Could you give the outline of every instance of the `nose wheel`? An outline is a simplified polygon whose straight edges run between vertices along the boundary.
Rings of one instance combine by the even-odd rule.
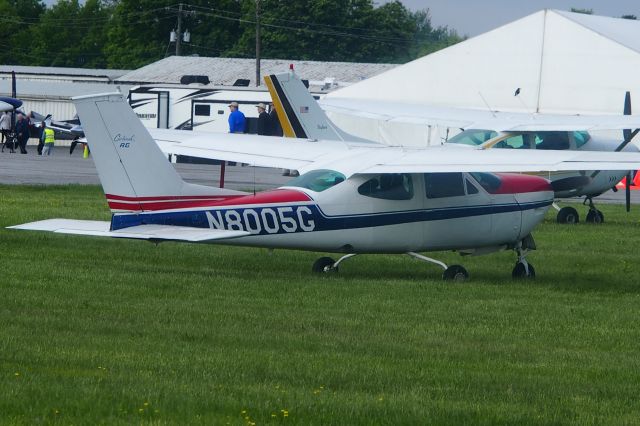
[[[604,217],[603,213],[596,208],[593,202],[591,197],[586,197],[583,204],[587,204],[588,202],[589,207],[589,211],[586,218],[587,223],[599,224],[604,223]]]
[[[530,234],[517,244],[515,248],[518,258],[514,268],[512,271],[512,279],[531,279],[535,278],[535,269],[532,264],[527,261],[526,257],[530,250],[536,250],[535,242]]]

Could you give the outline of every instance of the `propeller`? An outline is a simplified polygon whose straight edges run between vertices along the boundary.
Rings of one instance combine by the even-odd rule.
[[[625,201],[626,211],[629,212],[631,203],[631,189],[632,179],[631,172],[629,172],[626,177],[625,194]],[[624,110],[623,115],[632,115],[631,100],[631,96],[630,91],[625,91]],[[620,150],[626,146],[625,142],[628,144],[638,131],[638,129],[634,132],[631,131],[631,129],[624,129],[623,134],[624,140],[623,145]]]
[[[623,142],[615,148],[615,152],[622,151],[640,131],[640,129],[630,130],[632,129],[623,129]],[[630,187],[633,179],[632,172],[626,175],[625,198],[626,211],[630,212],[631,196],[631,189]],[[631,98],[630,91],[626,91],[625,96],[623,114],[626,115],[632,115]],[[591,178],[595,178],[601,171],[596,171],[591,174]]]

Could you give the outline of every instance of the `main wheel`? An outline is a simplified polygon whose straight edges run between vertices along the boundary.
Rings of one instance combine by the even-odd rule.
[[[335,271],[337,272],[337,268],[332,268],[332,265],[336,262],[332,258],[328,257],[322,257],[315,261],[312,267],[312,272],[320,274]]]
[[[469,278],[469,274],[463,266],[459,265],[452,265],[447,268],[442,274],[443,280],[452,281],[464,281]]]
[[[535,269],[531,263],[528,263],[528,274],[523,262],[517,262],[512,272],[512,277],[515,279],[523,279],[527,278],[531,279],[535,278]]]
[[[566,224],[575,224],[579,222],[579,215],[576,209],[572,207],[564,207],[557,213],[557,223]]]
[[[594,209],[589,211],[586,217],[586,222],[589,223],[599,224],[604,223],[604,216],[602,212],[596,209]]]

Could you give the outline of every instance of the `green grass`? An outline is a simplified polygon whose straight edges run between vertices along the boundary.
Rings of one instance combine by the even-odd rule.
[[[539,250],[529,257],[539,277],[534,281],[514,282],[509,277],[516,257],[512,251],[465,259],[451,253],[432,254],[446,262],[464,264],[472,275],[469,283],[442,283],[439,269],[402,256],[361,256],[343,263],[339,275],[313,277],[309,266],[321,254],[173,243],[162,244],[6,230],[5,226],[53,217],[108,220],[109,214],[100,188],[83,186],[43,187],[0,186],[0,252],[4,263],[0,274],[0,423],[9,424],[321,424],[640,424],[640,270],[637,245],[640,234],[639,210],[626,215],[623,206],[602,206],[607,223],[602,226],[561,226],[553,223],[554,214],[534,233]]]

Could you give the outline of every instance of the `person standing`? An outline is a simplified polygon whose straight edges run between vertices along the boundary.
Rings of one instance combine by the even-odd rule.
[[[42,152],[42,156],[48,156],[53,153],[53,149],[55,142],[55,137],[54,130],[50,128],[45,125],[44,120],[42,124],[43,129],[42,134],[43,132],[44,146]]]
[[[8,140],[9,134],[11,127],[11,116],[9,112],[5,111],[0,118],[0,131],[2,136],[1,137],[0,144],[6,143],[5,142],[5,140]]]
[[[228,119],[229,125],[229,133],[245,133],[245,116],[239,109],[238,102],[233,101],[229,105],[230,111],[231,111]]]
[[[271,125],[270,121],[271,121],[270,115],[266,111],[266,106],[264,103],[260,103],[256,106],[258,111],[257,134],[260,135],[271,135]]]
[[[277,112],[273,104],[270,104],[270,110],[269,114],[270,118],[271,133],[269,133],[273,136],[283,136],[283,132],[282,129]]]
[[[26,146],[29,138],[29,124],[27,118],[22,114],[18,114],[18,120],[16,123],[15,129],[18,142],[20,149],[21,154],[27,154]]]

